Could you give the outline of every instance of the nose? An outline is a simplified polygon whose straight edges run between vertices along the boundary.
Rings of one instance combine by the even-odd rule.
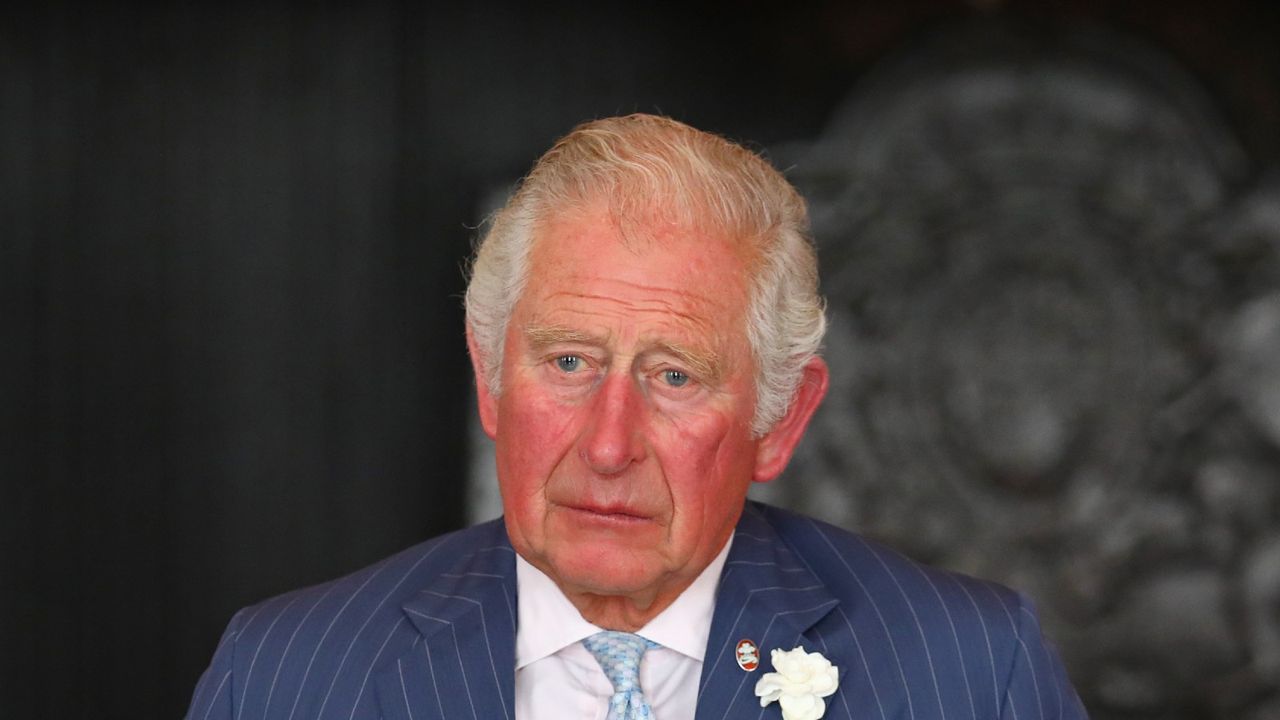
[[[645,453],[641,429],[641,423],[644,410],[643,399],[632,379],[623,372],[605,378],[594,399],[589,422],[581,439],[580,454],[590,469],[601,476],[617,475],[644,457]]]

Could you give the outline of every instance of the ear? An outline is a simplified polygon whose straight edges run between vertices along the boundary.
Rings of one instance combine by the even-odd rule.
[[[498,416],[497,399],[491,392],[488,384],[485,379],[482,356],[479,351],[469,324],[466,329],[466,340],[473,371],[478,402],[478,411],[482,427],[487,436],[495,440],[498,428],[497,422]]]
[[[802,381],[787,412],[757,444],[755,471],[753,478],[756,482],[767,482],[777,477],[786,466],[799,443],[809,422],[827,391],[829,382],[829,373],[826,363],[819,357],[814,357],[804,367]]]

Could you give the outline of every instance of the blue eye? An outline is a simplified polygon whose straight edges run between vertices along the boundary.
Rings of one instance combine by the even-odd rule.
[[[563,372],[568,373],[574,373],[581,369],[583,363],[581,357],[570,355],[556,357],[554,361],[557,368]]]
[[[686,385],[690,379],[688,375],[678,370],[666,370],[662,372],[663,379],[670,387],[682,387]]]

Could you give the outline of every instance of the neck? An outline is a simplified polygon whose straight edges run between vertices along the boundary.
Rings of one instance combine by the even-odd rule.
[[[586,621],[603,629],[633,632],[641,628],[672,604],[689,583],[687,583],[677,591],[660,594],[646,594],[635,597],[629,596],[609,596],[590,593],[580,593],[562,587],[561,590]]]

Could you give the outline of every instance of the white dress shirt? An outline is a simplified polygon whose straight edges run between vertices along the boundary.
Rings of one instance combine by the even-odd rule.
[[[613,690],[600,665],[580,641],[603,629],[586,621],[550,578],[517,555],[518,628],[516,638],[515,706],[516,720],[605,720]],[[636,633],[663,646],[646,652],[640,666],[640,686],[657,720],[693,720],[700,677],[714,609],[716,587],[733,538],[671,606],[665,609]]]

